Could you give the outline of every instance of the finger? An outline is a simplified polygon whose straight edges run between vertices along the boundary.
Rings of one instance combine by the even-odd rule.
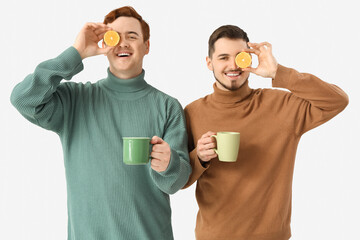
[[[260,42],[260,48],[258,49],[265,51],[263,50],[267,50],[271,51],[272,49],[272,47],[270,43],[266,42],[262,42],[261,44]]]
[[[217,157],[217,154],[214,154],[205,156],[202,157],[198,156],[201,160],[207,162]]]
[[[100,41],[104,39],[104,34],[105,36],[106,31],[99,34],[96,34],[98,38],[99,42]]]
[[[160,152],[164,153],[166,152],[170,152],[170,148],[168,144],[164,144],[166,143],[164,142],[160,144],[157,144],[153,145],[152,150],[152,151],[156,152]]]
[[[151,158],[151,163],[152,163],[158,166],[159,165],[160,165],[162,161],[160,159],[156,158]]]
[[[103,38],[103,37],[108,30],[109,32],[109,28],[97,28],[99,29],[95,29],[94,32],[97,36],[103,35],[102,36],[101,38]]]
[[[161,166],[151,166],[151,167],[154,171],[161,172],[165,171],[167,169],[165,167]]]
[[[212,149],[216,148],[216,142],[212,143],[211,143],[204,145],[204,149]]]
[[[104,48],[100,48],[100,46],[97,50],[98,55],[104,54],[106,55],[115,47],[110,47],[105,45],[105,46]]]
[[[153,159],[156,159],[161,160],[166,156],[162,153],[156,152],[151,152],[151,154],[150,154]]]
[[[270,43],[265,41],[265,42],[260,43],[260,45],[265,46],[269,48],[273,47],[272,46]]]
[[[244,49],[243,51],[248,53],[252,53],[258,55],[260,54],[260,51],[257,49]]]
[[[159,166],[155,166],[151,165],[151,167],[154,171],[159,172],[160,172],[160,167]]]
[[[215,152],[214,154],[208,156],[209,159],[212,159],[217,157],[218,156]]]
[[[86,23],[85,30],[88,31],[92,31],[95,35],[99,36],[100,34],[104,34],[108,31],[112,29],[111,28],[105,25],[99,25],[95,23],[88,23],[87,25]]]
[[[264,45],[263,45],[259,47],[260,51],[262,52],[267,51],[268,48]]]
[[[90,22],[86,24],[86,27],[89,29],[93,29],[93,30],[97,28],[97,27],[96,23]]]
[[[104,29],[111,28],[105,24],[101,23],[93,23],[93,22],[89,24],[95,29],[101,29],[102,28]]]
[[[215,143],[216,141],[214,137],[205,137],[207,138],[203,138],[199,140],[199,144],[204,145],[211,143]]]
[[[255,49],[256,49],[260,46],[259,45],[258,43],[250,43],[249,41],[248,46]]]
[[[216,134],[215,132],[209,131],[207,133],[203,134],[201,138],[204,138],[209,137]]]
[[[208,145],[200,144],[197,146],[197,148],[199,152],[204,151],[211,149],[212,149],[215,147],[211,148],[206,146]]]
[[[199,152],[199,156],[200,155],[204,157],[212,156],[212,155],[216,154],[214,150],[215,149],[211,149],[209,150],[204,150]]]
[[[256,72],[257,68],[247,67],[248,68],[243,68],[242,71],[247,72],[255,73],[256,75]]]
[[[152,168],[153,166],[156,167],[160,167],[162,163],[159,159],[153,159],[152,158],[151,163]]]
[[[160,168],[161,167],[153,164],[151,164],[151,168],[154,170],[159,172]]]
[[[101,22],[100,22],[95,23],[100,26],[107,27],[111,28],[108,26],[108,25]]]
[[[258,52],[253,52],[257,55],[259,55],[261,51],[268,50],[266,49],[271,49],[271,44],[270,44],[266,42],[261,42],[263,43],[253,43],[249,45],[249,46],[254,50]]]
[[[153,136],[151,140],[151,144],[162,144],[160,143],[164,142],[162,138],[161,140],[161,138],[157,136]]]
[[[96,35],[100,41],[103,37],[103,35],[99,37],[100,34],[105,34],[109,29],[105,27],[100,27],[98,26],[94,23],[87,23],[84,27],[83,31],[86,32],[90,32]]]

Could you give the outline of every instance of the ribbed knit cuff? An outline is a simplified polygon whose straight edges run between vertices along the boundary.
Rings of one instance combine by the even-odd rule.
[[[180,169],[180,161],[178,153],[175,150],[171,149],[171,158],[168,166],[166,170],[162,172],[159,172],[157,173],[163,176],[177,175]]]
[[[190,172],[188,166],[188,164],[184,164],[183,160],[175,150],[171,150],[171,157],[169,165],[167,169],[162,172],[158,172],[150,168],[152,178],[157,187],[162,191],[168,194],[173,194],[182,188],[186,183],[188,179]]]
[[[190,155],[190,160],[191,158],[194,162],[194,169],[196,169],[196,170],[201,172],[201,173],[207,169],[208,169],[211,163],[211,161],[208,162],[204,164],[203,165],[197,154],[197,148],[196,148],[192,151],[191,151],[189,155]]]
[[[279,64],[278,63],[278,68],[276,74],[276,75],[272,82],[272,86],[275,87],[284,88],[289,89],[291,84],[290,80],[290,76],[292,69],[290,68],[285,67]]]
[[[69,80],[75,75],[81,71],[82,71],[84,67],[82,61],[81,57],[78,51],[72,46],[68,48],[57,57],[61,62],[61,63],[65,65],[65,69],[72,69],[72,70],[68,75],[64,77],[64,79]]]

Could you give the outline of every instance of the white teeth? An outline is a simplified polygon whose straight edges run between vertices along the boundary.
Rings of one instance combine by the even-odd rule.
[[[239,74],[234,74],[228,73],[225,75],[233,77],[235,76],[239,76]]]
[[[116,55],[119,57],[131,56],[130,55],[130,53],[121,53]]]

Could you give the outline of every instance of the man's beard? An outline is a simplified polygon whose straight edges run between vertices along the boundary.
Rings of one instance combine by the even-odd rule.
[[[235,91],[240,88],[243,84],[238,87],[235,85],[236,83],[235,81],[231,81],[231,86],[229,87],[224,84],[219,80],[217,78],[215,75],[214,71],[213,73],[214,77],[218,83],[226,89],[230,91]],[[249,76],[244,82],[244,83],[248,80]]]

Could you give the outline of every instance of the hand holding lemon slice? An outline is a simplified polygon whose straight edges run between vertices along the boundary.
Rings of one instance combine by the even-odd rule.
[[[120,39],[120,37],[118,33],[116,31],[110,30],[111,31],[107,31],[104,36],[104,41],[106,45],[111,47],[115,46],[119,43]]]

